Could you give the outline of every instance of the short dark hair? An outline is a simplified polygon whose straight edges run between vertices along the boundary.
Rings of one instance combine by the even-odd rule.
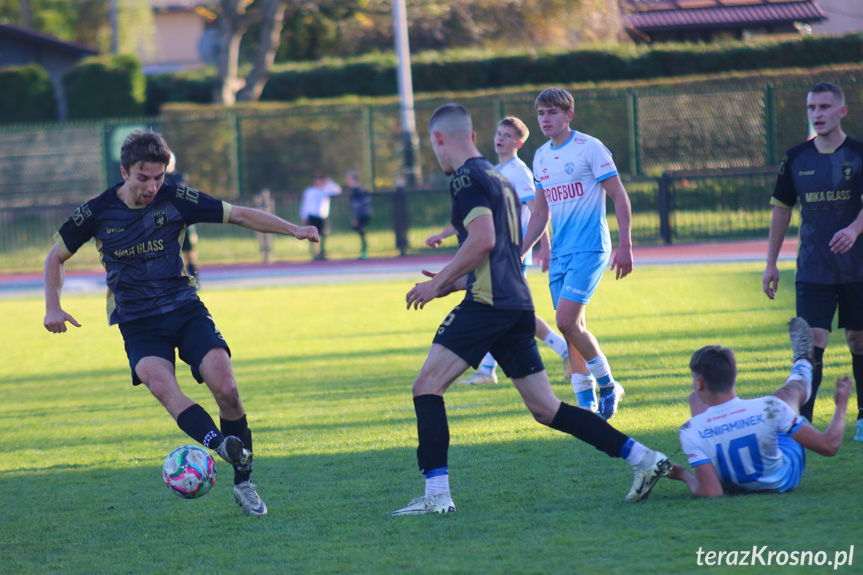
[[[715,393],[727,392],[733,387],[737,374],[735,353],[731,349],[716,345],[701,347],[691,357],[690,364],[691,371],[701,376],[704,380],[708,391]]]
[[[435,110],[429,120],[429,132],[440,131],[452,136],[458,133],[472,133],[472,121],[470,112],[462,105],[455,103],[449,103],[441,106]]]
[[[128,172],[132,166],[139,162],[158,163],[168,166],[171,159],[171,151],[162,135],[151,130],[135,130],[126,137],[121,148],[121,165]]]
[[[841,87],[833,83],[824,81],[817,83],[810,88],[809,93],[815,94],[828,92],[831,93],[840,105],[844,105],[845,97]]]

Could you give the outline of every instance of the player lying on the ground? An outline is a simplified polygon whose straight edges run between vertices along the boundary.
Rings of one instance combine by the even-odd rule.
[[[689,398],[692,418],[680,428],[680,442],[694,470],[694,475],[678,464],[673,464],[669,477],[686,483],[694,495],[701,497],[713,497],[736,492],[783,492],[796,488],[803,475],[805,464],[804,447],[827,457],[837,453],[843,436],[846,410],[852,382],[848,376],[837,380],[835,399],[836,408],[832,420],[824,432],[820,432],[799,415],[800,406],[808,400],[811,393],[813,342],[812,331],[803,318],[793,318],[789,324],[790,337],[794,360],[791,372],[784,385],[771,396],[745,400],[736,396],[735,383],[737,373],[734,351],[718,346],[707,346],[696,351],[690,362],[694,390]]]
[[[445,174],[451,175],[452,221],[461,246],[451,262],[437,274],[423,272],[433,279],[415,285],[406,295],[407,307],[423,308],[426,303],[458,290],[466,290],[465,298],[443,321],[437,331],[427,359],[413,385],[419,444],[417,451],[418,465],[426,480],[426,492],[392,515],[455,512],[448,481],[449,430],[443,395],[449,387],[471,364],[475,369],[486,352],[491,351],[513,383],[536,421],[582,440],[611,456],[623,458],[632,466],[636,477],[627,500],[645,500],[656,482],[669,471],[670,461],[661,453],[648,448],[615,429],[594,413],[563,403],[554,395],[536,345],[534,308],[528,285],[521,272],[521,229],[517,211],[519,203],[511,184],[475,148],[470,112],[458,104],[446,104],[435,111],[429,122],[432,148]]]

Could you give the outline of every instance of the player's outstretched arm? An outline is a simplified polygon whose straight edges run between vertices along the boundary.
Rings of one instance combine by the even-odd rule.
[[[835,396],[835,411],[832,419],[825,431],[821,432],[808,423],[803,424],[791,437],[801,445],[806,448],[825,456],[832,456],[837,453],[843,437],[845,425],[845,418],[852,385],[851,379],[847,376],[837,380]]]
[[[779,274],[777,263],[780,250],[791,221],[792,210],[788,208],[774,205],[769,231],[768,240],[768,249],[766,265],[762,280],[763,291],[769,299],[774,299],[776,291],[778,290]]]
[[[496,242],[494,224],[491,215],[480,215],[466,225],[468,236],[451,262],[440,271],[429,281],[416,284],[406,295],[407,308],[422,309],[425,304],[450,292],[447,286],[454,285],[469,273],[477,268],[494,247]]]
[[[682,466],[673,462],[671,471],[668,475],[668,478],[685,482],[694,496],[706,498],[717,497],[723,495],[723,490],[714,467],[711,463],[705,463],[695,467],[695,476]]]
[[[65,276],[65,262],[72,256],[64,254],[56,244],[46,258],[44,269],[44,279],[46,314],[42,324],[48,331],[54,333],[62,333],[67,330],[66,325],[67,321],[75,327],[81,326],[72,316],[64,311],[60,304],[60,299]]]
[[[313,226],[299,226],[269,213],[257,209],[239,206],[232,206],[228,222],[243,227],[262,233],[274,233],[291,236],[301,240],[306,239],[312,242],[320,242],[318,230]]]
[[[452,225],[448,225],[440,233],[431,236],[425,240],[426,245],[432,248],[436,248],[440,246],[445,239],[455,234],[455,231]]]
[[[633,271],[633,259],[631,235],[631,222],[632,218],[631,203],[620,177],[615,175],[600,182],[602,187],[614,203],[619,232],[619,244],[612,257],[611,269],[616,269],[616,279],[624,278]]]

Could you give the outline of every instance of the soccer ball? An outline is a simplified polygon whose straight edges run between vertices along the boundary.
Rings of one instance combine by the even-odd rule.
[[[173,493],[182,498],[188,499],[197,498],[205,495],[216,482],[216,470],[215,461],[208,451],[200,447],[192,445],[184,445],[173,450],[167,457],[163,466],[163,478],[166,485]]]

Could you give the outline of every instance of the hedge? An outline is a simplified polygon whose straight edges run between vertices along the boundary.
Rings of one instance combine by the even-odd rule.
[[[0,124],[5,124],[31,122],[52,122],[58,120],[57,105],[54,90],[47,72],[43,67],[37,64],[0,68]]]
[[[791,40],[766,40],[712,44],[673,44],[650,46],[621,45],[605,50],[589,49],[567,52],[543,52],[532,54],[426,53],[413,56],[412,63],[413,88],[419,92],[460,91],[530,84],[571,84],[577,82],[601,82],[779,68],[806,68],[845,63],[863,62],[863,34],[851,34],[839,37],[807,37]],[[375,54],[352,59],[327,60],[317,64],[288,64],[276,66],[261,96],[263,101],[290,101],[303,98],[327,98],[347,95],[372,96],[391,95],[397,93],[396,60],[394,54]],[[148,84],[146,110],[156,115],[164,102],[182,102],[209,103],[217,79],[213,70],[150,76]]]
[[[143,75],[140,62],[132,56],[125,55],[97,56],[84,59],[66,73],[63,80],[66,94],[69,118],[74,120],[115,117],[141,116],[145,110],[146,81]]]

